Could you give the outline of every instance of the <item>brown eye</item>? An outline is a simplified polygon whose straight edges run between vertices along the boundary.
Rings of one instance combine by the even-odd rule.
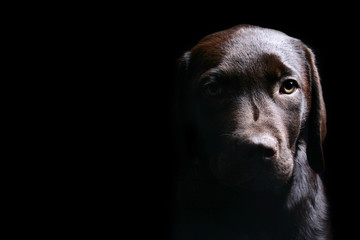
[[[298,84],[297,83],[295,80],[286,80],[282,85],[280,89],[280,93],[285,94],[291,94],[298,88]]]
[[[204,92],[206,95],[211,97],[220,95],[222,93],[222,89],[220,85],[217,83],[209,83],[204,86]]]

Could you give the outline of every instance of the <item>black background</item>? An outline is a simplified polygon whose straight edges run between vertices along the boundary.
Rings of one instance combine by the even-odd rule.
[[[358,234],[360,212],[358,191],[360,182],[358,149],[359,123],[359,77],[358,30],[356,6],[323,4],[315,6],[305,2],[281,4],[256,2],[251,3],[238,2],[231,4],[209,2],[205,4],[178,2],[157,4],[137,2],[127,6],[97,6],[97,3],[62,6],[36,11],[28,11],[30,16],[19,20],[19,26],[13,28],[15,39],[15,47],[8,47],[12,51],[17,48],[20,53],[14,57],[26,62],[27,68],[18,67],[14,72],[23,72],[25,81],[31,86],[39,78],[45,78],[44,83],[35,84],[36,91],[26,91],[29,95],[22,102],[30,105],[29,113],[21,117],[21,121],[29,121],[25,128],[35,132],[27,135],[28,150],[20,147],[14,151],[24,151],[25,173],[20,185],[29,185],[28,193],[15,186],[13,190],[21,193],[15,208],[21,213],[12,217],[22,220],[27,228],[23,232],[33,231],[37,234],[64,235],[91,235],[99,234],[102,240],[107,235],[136,239],[148,238],[168,239],[173,217],[175,160],[174,135],[171,123],[176,60],[206,35],[240,24],[252,24],[279,30],[300,39],[315,51],[328,115],[328,133],[324,144],[326,170],[323,176],[329,198],[333,229],[338,239],[351,239]],[[35,165],[35,171],[26,169],[28,165]],[[34,96],[39,99],[34,103],[29,101]],[[40,143],[34,140],[34,136],[42,138]],[[33,164],[43,157],[45,161]],[[18,232],[23,228],[15,226]],[[44,134],[37,133],[43,128]],[[35,183],[30,181],[35,177]]]
[[[175,154],[171,121],[174,80],[176,73],[176,60],[206,35],[239,24],[252,24],[279,30],[289,35],[300,39],[313,50],[317,58],[317,64],[323,86],[324,97],[327,109],[327,122],[328,132],[324,145],[326,164],[326,170],[323,175],[330,205],[330,214],[336,239],[348,239],[358,235],[359,209],[359,201],[358,192],[360,180],[358,149],[358,137],[359,133],[358,120],[359,89],[357,25],[349,7],[333,6],[329,9],[311,6],[286,7],[280,6],[269,9],[265,5],[260,12],[257,6],[229,6],[208,10],[201,7],[195,9],[189,6],[180,9],[176,4],[172,7],[137,15],[131,20],[125,18],[112,24],[115,28],[105,32],[113,31],[110,36],[116,36],[119,41],[115,43],[115,58],[121,61],[114,66],[120,80],[114,91],[116,95],[111,106],[116,120],[115,143],[110,144],[109,150],[117,153],[115,169],[112,162],[102,175],[107,175],[107,171],[114,176],[105,181],[111,183],[109,188],[102,189],[105,200],[108,196],[116,207],[109,210],[119,217],[118,225],[124,226],[119,219],[125,219],[125,228],[130,224],[133,237],[146,235],[158,239],[167,239],[171,227],[173,203],[173,175],[176,170],[174,162]]]

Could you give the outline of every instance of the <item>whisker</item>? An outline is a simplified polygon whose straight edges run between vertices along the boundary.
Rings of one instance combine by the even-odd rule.
[[[235,137],[233,136],[237,135],[232,132],[226,132],[222,134],[220,134],[220,137]]]

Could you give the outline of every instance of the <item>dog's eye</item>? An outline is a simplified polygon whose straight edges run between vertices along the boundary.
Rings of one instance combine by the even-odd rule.
[[[221,94],[222,93],[222,89],[220,85],[221,84],[215,83],[209,83],[204,85],[204,93],[208,96],[217,96]]]
[[[294,92],[298,87],[298,85],[296,81],[294,80],[286,80],[282,85],[280,89],[280,93],[286,94],[290,94]]]

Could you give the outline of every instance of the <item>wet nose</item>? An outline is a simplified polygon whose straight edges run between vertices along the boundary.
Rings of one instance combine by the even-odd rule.
[[[257,136],[251,137],[241,141],[237,141],[237,146],[239,149],[242,156],[240,156],[249,159],[257,159],[267,162],[265,161],[270,161],[276,158],[278,150],[278,145],[277,140],[273,137],[266,135],[260,135],[262,136]]]

